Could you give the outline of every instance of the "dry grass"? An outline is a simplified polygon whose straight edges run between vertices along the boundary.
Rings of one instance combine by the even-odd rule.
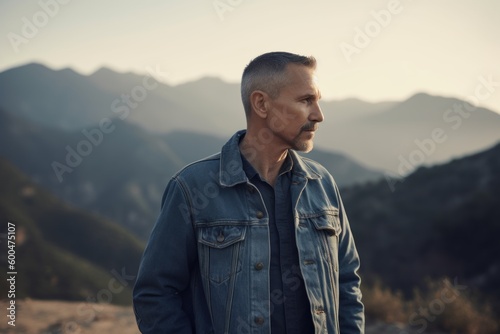
[[[131,307],[123,307],[106,304],[93,304],[81,302],[43,301],[26,299],[16,301],[16,327],[8,326],[6,318],[0,323],[0,332],[7,334],[43,334],[93,334],[97,333],[116,334],[135,334],[139,333]],[[0,309],[4,310],[8,306],[3,300],[0,304]]]
[[[366,316],[369,318],[374,319],[388,323],[405,323],[408,318],[407,313],[405,310],[405,303],[400,292],[394,293],[388,288],[383,288],[379,282],[377,282],[370,288],[363,290],[363,301],[366,311]]]
[[[367,318],[373,321],[382,321],[388,323],[402,323],[413,332],[420,333],[431,331],[444,331],[448,333],[479,334],[491,334],[498,333],[499,323],[488,304],[481,305],[470,296],[470,292],[466,287],[460,288],[460,285],[454,284],[448,278],[438,281],[429,281],[425,291],[416,290],[412,300],[405,300],[400,292],[393,292],[388,288],[384,288],[380,283],[376,283],[369,287],[363,287],[363,300],[365,304]]]
[[[368,287],[363,287],[363,300],[365,304],[367,317],[370,321],[366,334],[432,333],[490,334],[497,333],[500,327],[488,305],[480,305],[478,301],[471,298],[469,290],[453,290],[453,283],[449,280],[428,282],[428,288],[424,291],[415,291],[413,300],[405,300],[401,293],[392,291],[378,283]],[[0,324],[0,333],[11,334],[93,334],[97,333],[116,334],[135,334],[139,333],[131,307],[124,307],[106,304],[93,304],[82,302],[43,301],[26,299],[16,301],[16,328],[8,326],[6,316]],[[0,309],[6,310],[7,303],[3,300],[0,304]]]

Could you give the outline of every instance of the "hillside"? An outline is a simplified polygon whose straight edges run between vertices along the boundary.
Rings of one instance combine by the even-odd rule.
[[[497,240],[500,230],[500,143],[487,150],[443,165],[427,168],[421,168],[406,178],[400,180],[390,179],[362,186],[355,186],[343,190],[343,198],[362,260],[362,272],[369,276],[378,276],[385,283],[393,288],[401,289],[408,295],[415,286],[423,286],[427,277],[434,278],[447,277],[454,278],[499,303],[500,299],[500,290],[497,283],[500,279],[500,245]]]
[[[70,158],[71,167],[68,163],[69,147],[76,152],[78,144],[88,139],[79,131],[64,131],[32,123],[0,111],[0,141],[11,144],[0,146],[0,156],[6,158],[37,182],[61,199],[86,210],[96,212],[117,222],[144,240],[147,236],[158,212],[161,195],[170,176],[184,164],[164,141],[135,126],[119,121],[114,122],[115,129],[110,133],[103,135],[100,145],[92,145],[92,152],[86,156],[81,156],[78,165],[74,153]],[[54,162],[67,166],[54,169]],[[86,130],[91,131],[98,127],[90,127]]]
[[[4,160],[0,160],[0,177],[2,184],[0,191],[0,217],[2,217],[2,233],[6,232],[7,222],[16,223],[16,269],[18,273],[16,285],[16,298],[27,297],[45,299],[85,300],[87,298],[102,299],[98,292],[109,287],[109,283],[113,278],[122,274],[135,275],[144,245],[136,238],[119,226],[92,214],[79,210],[60,201],[42,189]],[[130,303],[133,279],[126,277],[122,286],[114,284],[115,290],[109,301],[116,303]],[[6,287],[6,280],[1,280],[0,287],[3,292]],[[6,261],[3,251],[2,262]]]

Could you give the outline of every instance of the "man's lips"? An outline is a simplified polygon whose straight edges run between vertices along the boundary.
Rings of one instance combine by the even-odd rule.
[[[304,131],[315,132],[318,128],[318,126],[313,126],[315,127],[309,127],[302,130]]]

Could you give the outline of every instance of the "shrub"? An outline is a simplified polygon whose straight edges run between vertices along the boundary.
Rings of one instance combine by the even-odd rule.
[[[378,281],[371,285],[363,286],[363,301],[365,305],[367,321],[382,321],[386,323],[405,323],[410,333],[423,333],[428,330],[443,331],[447,333],[480,334],[490,334],[497,333],[500,327],[488,303],[479,303],[479,293],[473,291],[468,287],[446,278],[438,281],[428,281],[425,289],[415,289],[413,299],[405,300],[400,292],[394,292],[389,288],[385,287]]]
[[[389,323],[399,322],[404,323],[408,320],[407,312],[405,310],[405,302],[400,292],[393,293],[389,288],[383,288],[381,282],[377,281],[371,286],[363,288],[363,302],[365,306],[367,320],[377,320]]]

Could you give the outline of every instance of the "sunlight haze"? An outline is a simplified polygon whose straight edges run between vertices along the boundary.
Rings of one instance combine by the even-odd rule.
[[[39,62],[56,69],[70,67],[81,73],[89,74],[104,66],[120,72],[146,73],[146,68],[159,66],[163,71],[168,72],[167,83],[177,84],[207,76],[215,76],[229,82],[239,82],[243,67],[254,57],[267,51],[282,50],[314,56],[318,59],[318,76],[324,99],[338,99],[355,97],[369,101],[402,100],[422,90],[431,94],[463,98],[475,94],[478,77],[491,78],[495,90],[488,99],[479,102],[483,105],[500,113],[500,67],[499,20],[500,2],[492,0],[473,1],[417,1],[413,0],[356,2],[338,1],[265,1],[261,0],[219,1],[208,0],[172,1],[149,0],[145,1],[117,0],[103,2],[93,1],[66,1],[46,0],[21,2],[9,0],[0,2],[1,71],[30,62]],[[35,33],[26,27],[28,21],[34,25],[38,19]],[[41,14],[43,3],[53,13]],[[13,43],[13,36],[19,36],[24,42]],[[32,36],[25,37],[26,29]]]

